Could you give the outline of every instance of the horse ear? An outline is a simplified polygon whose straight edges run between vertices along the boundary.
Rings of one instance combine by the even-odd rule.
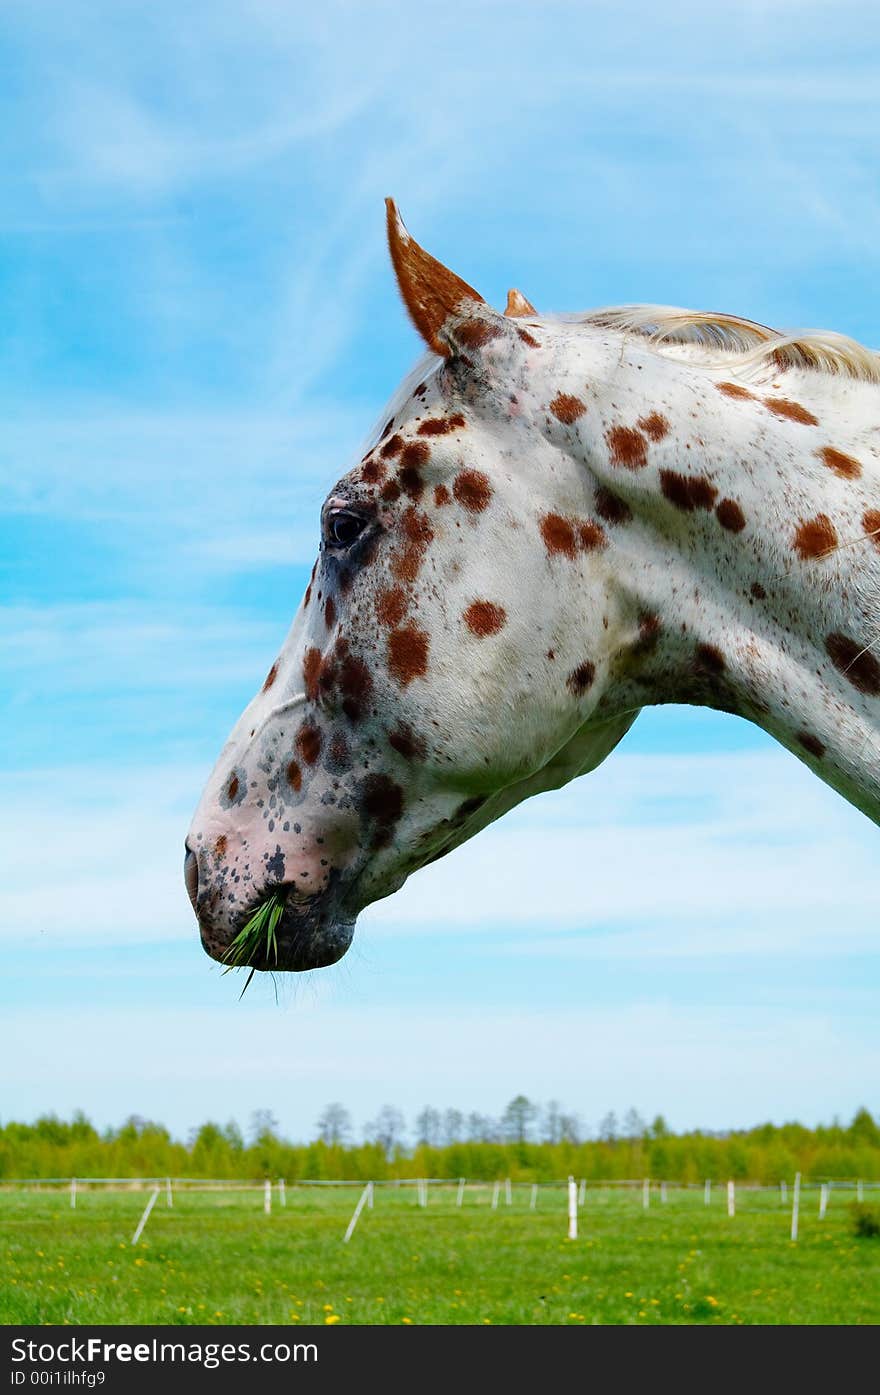
[[[450,343],[440,337],[440,332],[448,317],[462,312],[464,302],[473,301],[480,305],[486,304],[479,293],[426,252],[409,234],[392,199],[386,200],[388,244],[396,278],[403,300],[415,326],[430,348],[440,355],[449,356],[452,351]]]
[[[536,309],[526,297],[517,289],[511,288],[508,292],[506,307],[504,313],[507,318],[538,314]]]

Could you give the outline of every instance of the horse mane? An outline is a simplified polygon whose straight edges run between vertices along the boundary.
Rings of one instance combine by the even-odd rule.
[[[831,331],[800,331],[785,333],[730,314],[697,311],[665,306],[637,305],[600,309],[573,316],[558,317],[569,322],[640,334],[660,354],[681,346],[693,346],[704,351],[701,359],[706,366],[731,367],[731,357],[746,371],[769,367],[778,370],[792,368],[818,370],[830,375],[880,384],[880,354],[844,335]]]

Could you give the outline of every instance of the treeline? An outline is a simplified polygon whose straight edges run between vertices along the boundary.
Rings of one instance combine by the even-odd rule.
[[[860,1109],[850,1123],[807,1128],[795,1122],[727,1132],[672,1132],[660,1115],[649,1124],[631,1109],[620,1124],[613,1114],[606,1115],[592,1136],[554,1103],[542,1108],[519,1095],[497,1120],[453,1110],[423,1109],[409,1134],[402,1114],[391,1106],[384,1107],[356,1141],[349,1111],[337,1103],[327,1107],[317,1122],[316,1139],[305,1144],[286,1141],[269,1111],[256,1111],[246,1139],[236,1123],[205,1123],[185,1141],[175,1140],[163,1125],[133,1115],[120,1127],[99,1132],[81,1112],[68,1122],[47,1115],[30,1124],[10,1122],[0,1126],[0,1180],[17,1178],[108,1177],[197,1177],[225,1179],[349,1180],[418,1177],[552,1181],[571,1174],[588,1180],[650,1177],[688,1183],[730,1178],[767,1184],[790,1178],[799,1170],[806,1180],[849,1177],[880,1181],[880,1127],[867,1109]]]

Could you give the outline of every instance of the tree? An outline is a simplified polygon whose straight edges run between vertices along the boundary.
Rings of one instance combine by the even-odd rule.
[[[348,1111],[340,1102],[333,1102],[326,1107],[319,1119],[317,1125],[320,1139],[328,1146],[343,1146],[349,1141],[352,1130],[352,1121]]]
[[[382,1147],[388,1161],[392,1160],[396,1148],[402,1143],[405,1131],[405,1121],[401,1112],[392,1106],[386,1104],[380,1110],[376,1120],[366,1126],[367,1138]]]
[[[623,1133],[624,1137],[633,1140],[639,1139],[645,1136],[647,1128],[646,1123],[634,1107],[628,1110],[623,1122]]]
[[[510,1141],[522,1143],[526,1141],[534,1124],[537,1113],[537,1107],[525,1095],[519,1094],[510,1101],[504,1112],[501,1123],[504,1137]]]
[[[559,1120],[560,1134],[560,1141],[578,1145],[582,1140],[582,1133],[580,1121],[576,1114],[562,1113]]]
[[[556,1144],[562,1141],[561,1112],[558,1101],[550,1100],[545,1108],[542,1126],[542,1138],[551,1144]]]
[[[439,1111],[426,1105],[416,1118],[416,1143],[438,1148],[441,1143],[441,1117]]]
[[[263,1145],[267,1142],[276,1141],[278,1136],[279,1124],[273,1113],[267,1109],[256,1109],[251,1116],[250,1129],[253,1143]]]
[[[461,1140],[464,1132],[464,1117],[461,1111],[452,1108],[446,1110],[443,1117],[443,1133],[444,1143],[449,1146]]]
[[[604,1117],[599,1125],[599,1135],[600,1139],[606,1142],[613,1143],[616,1141],[618,1129],[617,1119],[614,1111],[609,1111]]]
[[[880,1144],[880,1131],[867,1108],[862,1107],[856,1113],[847,1131],[848,1138],[852,1142],[865,1144],[876,1147]]]

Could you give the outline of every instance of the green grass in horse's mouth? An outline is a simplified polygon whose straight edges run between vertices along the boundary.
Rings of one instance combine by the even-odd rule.
[[[259,954],[267,962],[272,958],[277,965],[278,949],[276,931],[284,910],[284,897],[277,892],[272,892],[249,918],[224,952],[223,959],[226,963],[224,973],[239,968],[250,967],[250,973],[242,991],[242,997],[256,971],[254,960]]]

